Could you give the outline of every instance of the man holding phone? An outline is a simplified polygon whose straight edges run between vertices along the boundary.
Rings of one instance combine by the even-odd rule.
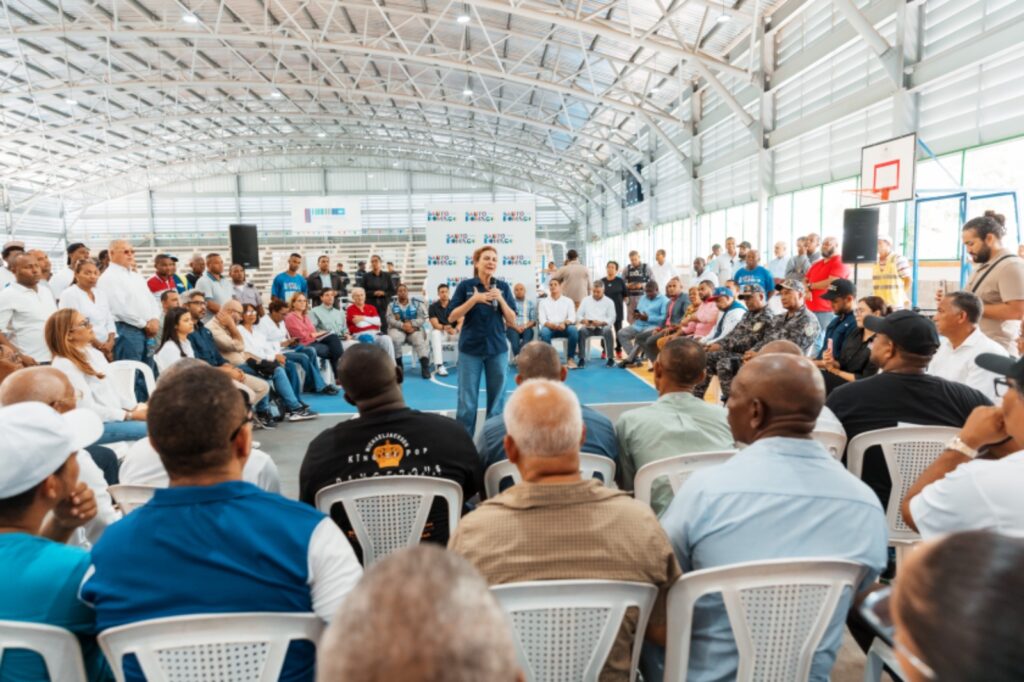
[[[827,326],[825,332],[825,343],[816,357],[816,364],[822,368],[823,357],[827,349],[834,356],[839,354],[845,339],[850,330],[856,326],[856,319],[854,312],[856,293],[856,286],[849,279],[835,279],[820,298],[829,302],[834,316]]]

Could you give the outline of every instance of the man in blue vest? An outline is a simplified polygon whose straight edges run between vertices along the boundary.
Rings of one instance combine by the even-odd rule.
[[[261,490],[241,478],[252,445],[251,414],[228,376],[210,367],[192,367],[176,372],[168,370],[150,399],[149,437],[170,477],[170,487],[157,490],[152,500],[109,528],[91,553],[92,564],[80,591],[83,600],[95,608],[98,630],[161,617],[240,612],[314,613],[327,622],[363,573],[350,544],[330,518],[311,507]],[[290,645],[280,680],[312,680],[315,654],[313,644],[302,642]],[[144,679],[131,658],[125,664],[126,679],[135,682]]]

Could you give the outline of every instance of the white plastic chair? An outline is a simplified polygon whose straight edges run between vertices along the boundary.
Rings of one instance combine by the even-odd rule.
[[[858,478],[862,476],[864,456],[868,449],[877,446],[881,448],[892,483],[892,487],[886,510],[886,517],[890,544],[896,548],[896,562],[897,568],[907,552],[922,538],[907,525],[902,517],[901,506],[910,487],[917,479],[941,454],[945,444],[959,433],[959,428],[936,426],[902,426],[866,432],[851,439],[847,448],[847,469]]]
[[[43,659],[49,679],[55,682],[86,682],[87,678],[80,647],[77,638],[68,630],[58,627],[34,623],[0,620],[0,663],[2,663],[5,651],[18,649],[34,651]]]
[[[651,504],[653,487],[656,480],[662,477],[666,477],[672,489],[673,494],[677,493],[685,481],[694,471],[723,463],[729,459],[735,454],[736,450],[689,453],[674,456],[644,465],[636,473],[634,477],[634,495],[635,499],[649,505]]]
[[[635,680],[643,636],[658,591],[653,585],[633,582],[592,580],[559,580],[515,583],[491,587],[492,592],[512,621],[518,661],[526,676],[527,682],[597,682],[617,636],[628,608],[635,607],[639,611],[633,644],[630,680]]]
[[[453,533],[459,521],[463,501],[461,487],[451,480],[424,476],[383,476],[334,484],[320,489],[315,496],[315,506],[328,515],[335,504],[341,503],[358,540],[363,556],[363,566],[368,567],[392,551],[419,544],[434,498],[441,497],[447,502],[449,534]]]
[[[290,641],[307,640],[317,644],[324,627],[323,621],[312,613],[234,613],[227,614],[182,616],[154,619],[108,629],[99,634],[98,640],[118,682],[124,682],[123,658],[127,655],[134,655],[147,682],[170,682],[174,680],[198,680],[242,682],[269,682],[278,680]]]
[[[587,453],[580,453],[580,473],[584,479],[594,478],[595,474],[599,474],[605,486],[611,488],[617,488],[614,480],[616,469],[616,465],[614,461],[602,455]],[[521,482],[521,477],[516,466],[507,460],[503,460],[490,465],[485,472],[484,479],[485,494],[488,499],[501,493],[500,483],[507,478],[512,478],[513,485]]]
[[[829,452],[836,460],[841,461],[847,444],[846,434],[833,431],[823,430],[816,430],[811,433],[812,438],[826,448]]]
[[[689,661],[694,608],[698,600],[705,595],[720,595],[736,642],[738,657],[737,681],[778,680],[801,682],[808,680],[813,658],[845,592],[853,594],[867,569],[850,561],[813,559],[785,559],[742,563],[720,568],[700,570],[683,575],[670,590],[667,601],[668,627],[664,682],[686,682]]]
[[[616,340],[616,334],[614,328],[612,330],[612,346],[609,350],[604,347],[604,337],[600,335],[589,336],[585,344],[580,343],[582,347],[577,351],[585,358],[587,362],[591,362],[591,355],[590,348],[592,344],[596,342],[601,350],[606,353],[607,358],[614,358],[614,352]]]
[[[131,401],[135,401],[135,382],[136,372],[142,372],[148,394],[152,395],[156,385],[156,381],[152,369],[144,363],[131,360],[119,360],[108,364],[107,376],[113,383],[119,395]]]
[[[126,515],[149,502],[157,488],[157,486],[141,485],[116,484],[108,487],[108,491],[116,504],[120,507],[122,513]]]
[[[867,655],[863,680],[867,682],[881,682],[882,676],[885,666],[888,666],[892,674],[896,675],[897,680],[904,680],[904,674],[898,663],[892,648],[882,640],[876,637],[870,646]]]

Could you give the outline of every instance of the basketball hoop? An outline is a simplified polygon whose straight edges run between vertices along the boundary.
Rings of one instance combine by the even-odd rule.
[[[868,197],[883,202],[888,201],[889,197],[890,188],[881,189],[863,188],[856,189],[849,189],[844,191]]]
[[[866,207],[883,203],[913,200],[913,192],[916,154],[916,133],[907,135],[880,142],[863,147],[861,151],[861,169],[860,182],[862,188],[854,191],[861,196],[860,205]]]

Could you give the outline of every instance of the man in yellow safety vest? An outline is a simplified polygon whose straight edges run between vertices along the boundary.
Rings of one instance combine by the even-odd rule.
[[[878,239],[878,261],[873,264],[872,272],[873,294],[883,299],[893,309],[909,308],[908,293],[911,289],[912,278],[910,265],[906,258],[892,249],[892,240],[887,236],[881,235]]]

